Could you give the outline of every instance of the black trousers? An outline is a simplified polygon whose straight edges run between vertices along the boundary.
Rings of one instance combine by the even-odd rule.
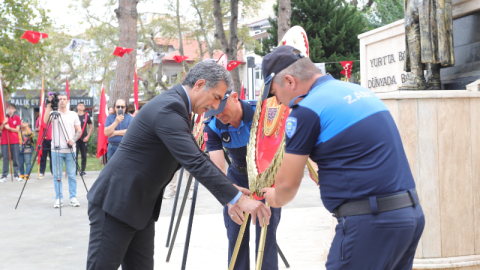
[[[105,212],[100,206],[89,202],[88,208],[88,212],[90,223],[90,233],[87,263],[87,270],[117,270],[121,264],[123,270],[139,269],[146,270],[153,270],[154,264],[153,256],[154,250],[155,220],[152,218],[144,229],[138,230],[119,220]]]
[[[82,172],[85,171],[86,167],[87,159],[87,143],[86,143],[82,141],[84,140],[80,139],[76,141],[76,149],[77,147],[76,156],[76,161],[78,165],[78,153],[81,152],[81,170]]]
[[[47,155],[50,159],[50,172],[54,173],[53,172],[52,165],[51,148],[51,144],[52,140],[48,140],[44,139],[42,145],[42,156],[40,162],[40,172],[41,174],[45,174],[47,158]]]

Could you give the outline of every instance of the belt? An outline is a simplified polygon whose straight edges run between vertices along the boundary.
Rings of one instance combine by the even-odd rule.
[[[232,161],[232,165],[234,166],[237,171],[243,174],[248,176],[248,172],[247,167],[243,167],[239,166]]]
[[[338,218],[348,216],[360,215],[367,214],[371,214],[375,215],[381,212],[385,212],[395,210],[412,206],[419,204],[419,200],[415,189],[411,189],[404,193],[399,194],[385,197],[377,198],[377,196],[370,196],[368,200],[364,200],[342,204],[334,210],[334,216]]]

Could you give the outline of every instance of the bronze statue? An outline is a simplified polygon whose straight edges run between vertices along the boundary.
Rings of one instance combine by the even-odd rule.
[[[397,89],[402,90],[441,90],[440,71],[440,67],[446,67],[453,66],[455,62],[453,46],[452,19],[452,0],[405,0],[405,35],[406,39],[405,62],[405,71],[410,73],[406,82]],[[424,75],[424,70],[427,70],[426,79]]]

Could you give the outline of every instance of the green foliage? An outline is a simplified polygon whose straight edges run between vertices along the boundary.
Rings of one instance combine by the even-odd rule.
[[[93,132],[92,133],[87,145],[87,152],[88,154],[96,157],[97,153],[98,127],[95,127]]]
[[[359,60],[359,41],[357,36],[366,30],[366,21],[364,16],[355,8],[347,4],[340,0],[291,0],[292,7],[291,26],[300,25],[305,29],[309,40],[310,58],[314,63],[346,61],[349,60]],[[254,50],[258,55],[264,55],[274,49],[278,43],[277,31],[278,27],[276,21],[270,18],[269,20],[272,26],[268,31],[271,34],[269,38],[263,41],[262,50]],[[338,63],[325,65],[328,73],[337,78],[341,78],[344,75],[339,74],[343,67]],[[353,72],[359,71],[359,62],[354,62]],[[277,13],[277,5],[274,6],[275,13]]]
[[[366,12],[366,16],[368,20],[368,29],[371,30],[391,23],[404,18],[404,1],[396,0],[376,0],[373,6]]]
[[[16,91],[22,87],[29,77],[32,77],[41,73],[41,67],[40,63],[48,57],[46,50],[50,43],[50,39],[43,39],[37,44],[33,44],[24,39],[20,39],[25,30],[31,30],[39,32],[46,32],[50,27],[52,22],[47,15],[48,10],[39,7],[36,1],[32,0],[2,0],[0,4],[0,67],[3,78],[5,90],[11,93]]]

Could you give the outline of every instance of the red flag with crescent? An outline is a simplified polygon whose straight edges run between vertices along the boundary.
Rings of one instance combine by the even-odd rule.
[[[130,48],[120,47],[117,46],[114,51],[113,54],[113,55],[117,56],[122,57],[125,55],[123,54],[128,54],[134,50]]]
[[[188,56],[175,55],[174,57],[173,55],[173,59],[178,63],[180,63],[185,60],[188,59]]]
[[[42,39],[48,38],[48,34],[44,33],[37,32],[35,31],[28,30],[22,35],[21,39],[25,39],[34,44],[36,44]]]
[[[353,61],[342,61],[339,63],[343,66],[343,70],[340,73],[344,75],[348,78],[352,77],[351,76],[352,69],[353,63]]]

